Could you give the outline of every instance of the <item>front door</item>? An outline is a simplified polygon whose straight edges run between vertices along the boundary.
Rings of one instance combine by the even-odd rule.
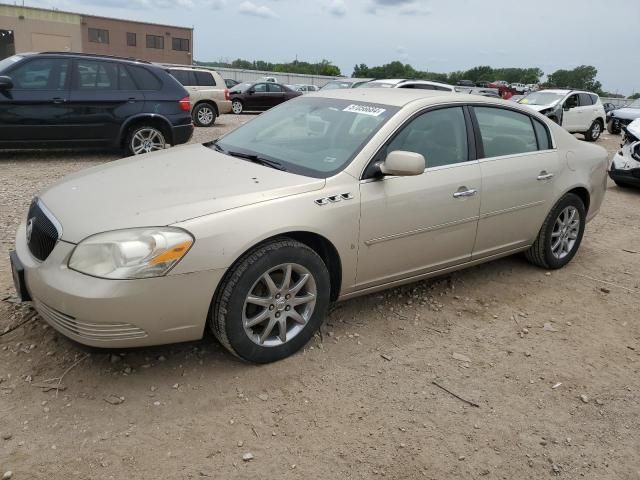
[[[477,236],[472,259],[481,258],[510,251],[532,243],[552,205],[550,203],[554,196],[555,176],[558,172],[559,160],[557,150],[553,149],[547,128],[542,122],[523,113],[497,107],[474,107],[483,145],[484,157],[480,162],[482,177],[483,192]]]
[[[68,92],[70,63],[68,59],[43,57],[30,59],[5,72],[13,81],[13,88],[0,90],[0,142],[4,147],[37,145],[44,143],[60,143],[69,140],[68,130],[71,119],[68,102],[69,90]]]
[[[144,100],[144,95],[136,86],[127,68],[122,63],[89,59],[82,59],[73,61],[73,76],[69,104],[77,121],[74,127],[73,135],[78,141],[86,144],[111,142],[118,137],[121,126],[124,120],[142,111]]]
[[[481,198],[480,166],[475,159],[475,153],[469,144],[470,124],[462,107],[450,107],[425,112],[408,122],[381,150],[375,161],[382,160],[388,152],[399,150],[421,153],[425,158],[427,167],[422,175],[410,177],[386,177],[375,179],[364,179],[361,183],[361,215],[357,278],[358,288],[365,288],[409,277],[463,263],[470,259],[475,238]]]
[[[577,94],[572,94],[563,102],[563,111],[562,126],[570,132],[580,131],[582,128],[582,112],[580,108],[579,95]]]
[[[269,108],[269,95],[266,83],[256,83],[250,90],[246,96],[246,101],[245,105],[247,110],[264,110]]]

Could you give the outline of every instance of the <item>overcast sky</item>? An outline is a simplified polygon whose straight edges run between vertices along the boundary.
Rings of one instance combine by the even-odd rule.
[[[296,57],[310,61],[331,60],[348,76],[357,62],[372,66],[396,60],[412,64],[416,69],[442,72],[467,69],[479,65],[498,67],[539,67],[546,73],[583,64],[596,66],[599,72],[598,78],[606,90],[627,94],[640,89],[640,0],[630,0],[372,0],[26,0],[26,5],[46,7],[145,21],[195,27],[194,55],[196,60],[259,59],[276,62],[290,61]]]

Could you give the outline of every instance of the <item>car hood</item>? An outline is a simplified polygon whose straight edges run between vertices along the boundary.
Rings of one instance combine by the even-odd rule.
[[[632,108],[619,108],[608,113],[614,117],[627,120],[632,119],[640,118],[640,109]]]
[[[550,108],[556,105],[557,103],[558,102],[554,102],[549,104],[543,105],[535,105],[523,103],[519,104],[525,105],[534,110],[539,112],[539,111]]]
[[[82,171],[65,178],[48,189],[39,198],[62,226],[62,239],[74,244],[95,233],[125,228],[169,225],[193,218],[270,200],[320,189],[324,186],[325,180],[288,173],[225,155],[201,145],[195,144],[128,158]]]

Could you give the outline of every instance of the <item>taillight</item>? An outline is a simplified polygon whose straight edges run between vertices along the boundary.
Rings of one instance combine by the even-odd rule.
[[[181,110],[186,112],[190,112],[191,108],[190,102],[190,98],[187,96],[180,100],[179,101],[179,105]]]
[[[230,100],[230,94],[228,89],[225,89],[224,92],[225,100]]]

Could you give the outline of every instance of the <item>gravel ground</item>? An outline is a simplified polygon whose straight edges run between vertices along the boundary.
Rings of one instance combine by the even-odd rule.
[[[12,470],[14,479],[65,478],[119,479],[124,478],[279,478],[506,479],[543,478],[640,479],[640,328],[638,324],[640,276],[640,191],[622,190],[611,183],[601,214],[588,225],[580,252],[567,268],[549,273],[529,265],[519,257],[508,258],[432,280],[345,302],[333,312],[322,330],[303,352],[276,364],[257,366],[239,363],[210,338],[188,344],[114,352],[86,349],[56,334],[36,317],[0,338],[0,474]],[[12,246],[15,230],[33,195],[65,174],[118,158],[113,154],[90,152],[2,152],[0,160],[0,300],[0,332],[16,326],[33,315],[27,306],[15,305],[7,255]],[[192,141],[207,141],[251,117],[224,116],[214,129],[198,129]],[[45,392],[36,384],[60,376],[65,390]],[[621,137],[604,135],[599,143],[613,153]],[[474,406],[437,387],[434,382],[478,406]]]

